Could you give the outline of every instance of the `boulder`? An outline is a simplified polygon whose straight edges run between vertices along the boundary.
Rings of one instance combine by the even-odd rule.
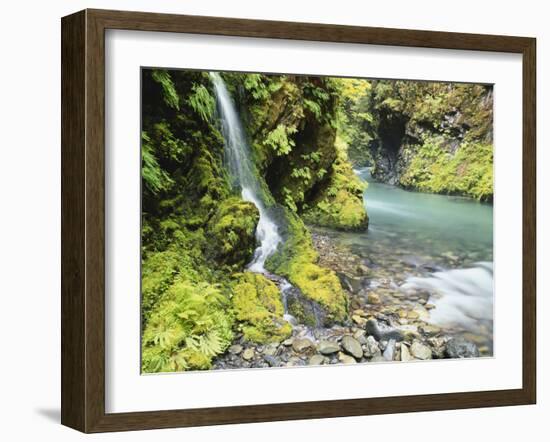
[[[343,348],[347,353],[351,355],[357,359],[360,359],[363,355],[363,351],[360,343],[355,339],[351,336],[347,335],[342,338],[341,343]]]

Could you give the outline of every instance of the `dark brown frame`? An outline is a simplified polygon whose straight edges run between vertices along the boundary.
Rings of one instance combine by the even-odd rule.
[[[62,400],[61,423],[84,432],[98,432],[331,417],[528,404],[536,402],[536,87],[536,42],[534,38],[316,24],[100,10],[85,10],[62,18],[62,323]],[[104,103],[105,29],[117,29],[334,42],[515,53],[522,54],[523,61],[523,384],[521,389],[293,403],[109,414],[105,414],[105,306],[104,302],[105,198],[105,107]]]

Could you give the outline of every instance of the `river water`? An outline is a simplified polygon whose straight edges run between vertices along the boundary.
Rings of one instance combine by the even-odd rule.
[[[362,257],[369,268],[368,290],[382,293],[382,304],[399,308],[405,305],[418,311],[423,321],[434,324],[448,330],[464,332],[492,351],[493,307],[493,206],[467,198],[412,192],[393,186],[372,181],[368,168],[356,170],[356,175],[369,183],[364,198],[369,217],[369,230],[363,233],[330,231],[322,229],[315,230],[328,236],[339,245]],[[413,303],[423,299],[418,297],[419,292],[424,295],[423,302],[428,304],[429,310],[420,305],[416,308]]]

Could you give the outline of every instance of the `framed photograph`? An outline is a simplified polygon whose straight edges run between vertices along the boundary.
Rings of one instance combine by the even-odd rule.
[[[87,10],[62,18],[62,423],[84,432],[97,432],[530,404],[536,401],[535,38],[94,10]]]

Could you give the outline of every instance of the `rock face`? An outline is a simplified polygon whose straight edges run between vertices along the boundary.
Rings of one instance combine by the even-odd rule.
[[[371,114],[366,130],[371,139],[358,147],[353,145],[351,151],[352,159],[361,161],[362,156],[373,164],[372,175],[376,180],[417,190],[438,193],[455,193],[491,201],[493,192],[492,179],[492,140],[493,136],[492,121],[493,90],[491,86],[444,83],[411,83],[379,80],[371,82],[371,88],[360,111]]]
[[[466,340],[462,338],[453,338],[447,342],[445,353],[447,357],[452,358],[464,358],[479,357],[479,351],[477,346],[472,342]]]
[[[345,351],[357,359],[361,359],[363,355],[363,351],[361,345],[357,340],[350,336],[348,334],[342,338],[341,344]]]

